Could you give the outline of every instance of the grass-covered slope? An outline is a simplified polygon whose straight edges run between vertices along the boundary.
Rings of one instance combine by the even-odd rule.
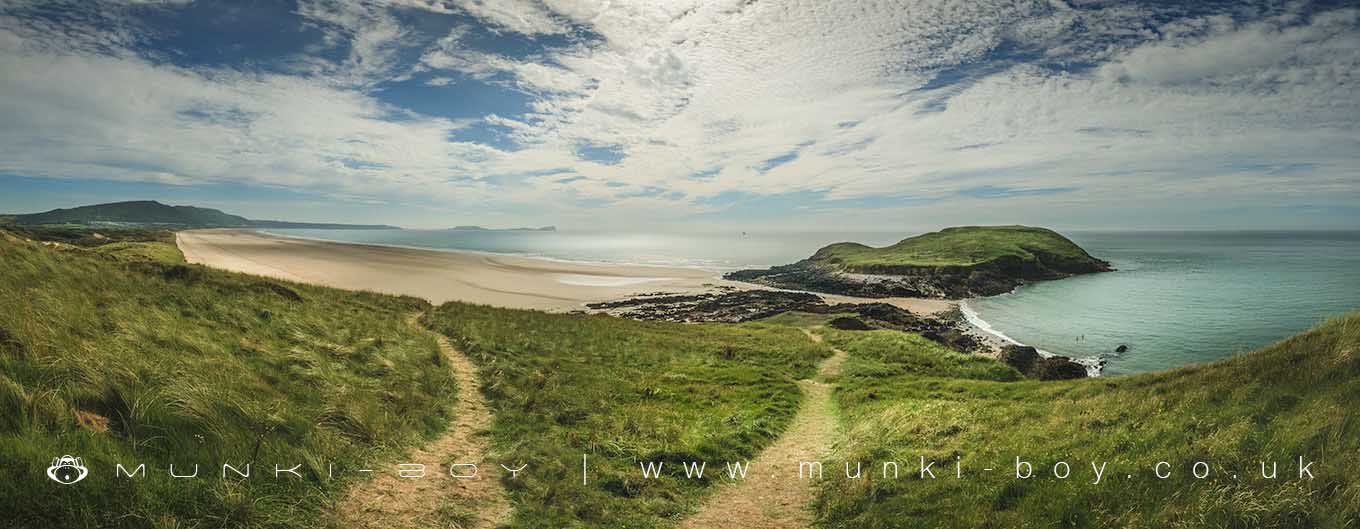
[[[782,288],[869,297],[918,297],[961,298],[1001,294],[1027,282],[1055,279],[1078,274],[1110,271],[1109,264],[1093,257],[1073,242],[1052,230],[1023,226],[979,226],[950,228],[909,238],[887,247],[875,248],[852,242],[837,243],[821,248],[810,258],[793,264],[762,270],[744,270],[728,274],[726,278]]]
[[[448,336],[477,363],[495,416],[493,444],[506,460],[531,463],[531,470],[507,482],[516,507],[515,527],[649,528],[667,526],[693,508],[721,471],[722,462],[747,460],[785,429],[802,399],[795,380],[812,376],[816,362],[830,353],[793,327],[756,324],[731,325],[719,324],[690,325],[626,320],[605,316],[552,314],[449,303],[438,308],[429,319],[432,327]],[[684,461],[709,461],[705,481],[691,480],[675,475]],[[665,479],[642,479],[637,461],[664,461]],[[581,484],[581,454],[589,454],[589,481]]]
[[[838,243],[824,247],[813,255],[812,260],[841,266],[848,271],[866,273],[890,273],[894,270],[918,267],[968,267],[1009,259],[1025,262],[1049,261],[1094,264],[1095,260],[1080,247],[1065,237],[1049,229],[1025,226],[976,226],[972,227],[954,227],[905,239],[890,246],[875,248],[856,243]]]
[[[39,213],[14,215],[14,223],[23,225],[62,224],[66,223],[83,224],[102,222],[147,224],[164,224],[182,226],[246,227],[250,225],[250,221],[242,217],[225,213],[219,210],[189,206],[172,206],[153,201],[141,200],[91,205],[72,208],[61,208]]]
[[[925,341],[881,331],[860,333],[829,331],[827,341],[849,352],[837,396],[847,435],[836,460],[864,461],[865,480],[827,479],[817,505],[821,521],[827,528],[950,527],[1354,527],[1360,512],[1360,336],[1360,314],[1350,314],[1269,347],[1219,363],[1145,375],[1058,382],[1009,382],[1015,375],[998,365],[984,366]],[[1016,456],[1034,466],[1035,478],[1015,479]],[[919,479],[919,457],[935,461],[936,479]],[[883,479],[882,462],[900,462],[901,479]],[[1312,462],[1313,480],[1298,480],[1298,456]],[[1278,463],[1278,480],[1262,479],[1260,462]],[[1065,460],[1073,471],[1067,480],[1054,478],[1054,465]],[[1092,463],[1108,462],[1102,481],[1096,485]],[[1197,461],[1207,462],[1210,472],[1203,480],[1194,476]],[[964,479],[955,479],[955,457],[962,457]],[[1171,477],[1161,480],[1154,474],[1160,461]]]
[[[325,479],[329,463],[342,470],[376,462],[443,429],[452,397],[452,381],[429,335],[405,323],[409,315],[428,306],[413,299],[317,288],[163,262],[178,257],[158,241],[121,241],[89,248],[43,245],[0,232],[0,474],[0,504],[7,527],[314,527],[329,501],[355,474],[338,473],[336,481]],[[67,487],[49,481],[44,471],[53,458],[67,454],[82,457],[91,473],[84,481]],[[221,479],[221,463],[253,463],[252,479]],[[131,469],[145,462],[147,477],[133,480],[113,476],[117,462]],[[272,479],[273,466],[302,464],[303,478]],[[200,479],[171,479],[166,469],[176,463],[179,474],[199,463]]]

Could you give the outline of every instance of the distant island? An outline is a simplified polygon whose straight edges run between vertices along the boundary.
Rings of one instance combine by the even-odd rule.
[[[957,299],[1002,294],[1026,283],[1113,270],[1107,262],[1093,257],[1069,239],[1049,229],[1024,226],[976,226],[950,228],[909,238],[887,247],[876,248],[853,242],[836,243],[822,248],[809,258],[792,264],[757,270],[743,270],[729,273],[724,278],[781,288],[865,297],[915,297]]]
[[[349,229],[401,229],[395,226],[329,223],[314,223],[271,220],[254,220],[213,209],[190,206],[173,206],[154,201],[127,201],[68,208],[60,208],[40,213],[7,215],[9,222],[20,225],[48,225],[59,224],[152,226],[180,228],[224,228],[228,227],[251,228]]]
[[[512,228],[490,228],[474,225],[464,225],[446,229],[445,231],[517,231],[540,232],[557,232],[556,226],[545,226],[537,228],[524,227]]]

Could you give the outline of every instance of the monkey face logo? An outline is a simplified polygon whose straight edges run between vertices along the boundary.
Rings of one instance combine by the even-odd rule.
[[[88,470],[83,464],[82,459],[68,455],[65,455],[54,459],[51,466],[47,470],[47,474],[52,480],[65,485],[73,484],[82,480],[88,475]]]

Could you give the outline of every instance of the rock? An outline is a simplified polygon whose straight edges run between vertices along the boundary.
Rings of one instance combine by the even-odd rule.
[[[1040,380],[1063,380],[1083,378],[1088,377],[1087,367],[1066,357],[1054,356],[1055,357],[1040,358],[1031,369],[1029,376]]]
[[[1000,361],[1014,368],[1027,376],[1037,361],[1041,358],[1036,348],[1027,346],[1007,345],[1002,347],[999,357]]]
[[[716,322],[737,323],[765,318],[792,311],[820,314],[838,314],[853,313],[859,317],[845,317],[859,324],[845,322],[859,330],[876,328],[916,333],[959,352],[973,352],[984,346],[973,337],[968,336],[962,319],[954,315],[942,317],[924,317],[897,306],[886,303],[848,303],[828,304],[819,296],[809,293],[759,289],[745,290],[719,289],[705,293],[688,295],[658,292],[621,300],[589,304],[587,308],[630,319],[679,322]]]
[[[999,359],[1004,363],[1011,366],[1029,378],[1041,380],[1062,380],[1088,377],[1086,366],[1073,361],[1069,358],[1060,356],[1044,357],[1038,353],[1037,349],[1027,346],[1008,345],[1003,347]]]
[[[830,321],[828,325],[833,328],[843,330],[862,331],[873,329],[868,324],[856,318],[844,317],[839,317]]]
[[[1120,344],[1115,348],[1115,352],[1118,353],[1122,353],[1127,352],[1129,348],[1128,346],[1124,344]]]

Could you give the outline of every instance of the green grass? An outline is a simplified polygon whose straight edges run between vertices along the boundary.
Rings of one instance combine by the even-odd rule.
[[[1017,257],[1024,261],[1034,261],[1037,252],[1069,259],[1090,259],[1089,255],[1073,242],[1052,230],[1023,226],[984,226],[980,227],[954,227],[905,239],[888,247],[876,248],[857,243],[847,242],[830,245],[821,249],[813,256],[813,260],[838,264],[852,271],[861,270],[869,271],[884,267],[902,267],[972,266],[1009,256]]]
[[[174,243],[155,241],[124,241],[105,244],[93,248],[94,252],[110,256],[121,261],[159,262],[172,264],[185,262],[185,258]]]
[[[1143,375],[1056,382],[1029,381],[996,361],[956,353],[913,334],[817,328],[825,342],[814,343],[798,329],[824,325],[834,315],[787,314],[739,325],[638,322],[599,315],[551,314],[451,303],[430,311],[427,324],[449,337],[477,364],[493,412],[491,463],[530,465],[517,479],[504,479],[515,505],[514,527],[646,528],[673,526],[714,490],[723,462],[750,459],[786,429],[802,398],[797,386],[834,347],[848,351],[834,394],[844,433],[834,459],[865,462],[866,480],[827,479],[815,504],[821,528],[963,527],[1355,527],[1360,503],[1360,313],[1338,318],[1271,347],[1211,365]],[[0,467],[0,499],[9,527],[315,527],[353,479],[324,480],[327,464],[343,469],[387,461],[444,430],[454,387],[430,335],[406,324],[409,314],[430,308],[422,300],[305,286],[185,265],[161,232],[105,234],[55,230],[28,238],[66,242],[55,248],[0,233]],[[304,463],[305,479],[220,479],[221,462],[250,462],[259,474],[278,464]],[[85,458],[93,474],[78,486],[61,487],[42,474],[50,459],[67,453]],[[1315,481],[1247,479],[1260,459],[1279,461],[1281,477],[1292,477],[1298,454],[1315,460]],[[1059,459],[1073,465],[1073,479],[1009,477],[1017,455],[1046,477]],[[205,479],[170,480],[166,464],[204,464]],[[134,482],[117,480],[110,468],[147,462],[150,477]],[[685,461],[709,461],[708,481],[690,480],[673,473]],[[667,477],[648,481],[640,476],[637,461],[666,461]],[[936,480],[916,479],[914,466],[920,456],[939,461]],[[1213,463],[1214,477],[1198,481],[1188,474],[1198,459]],[[903,465],[900,480],[876,477],[885,460]],[[1103,484],[1090,485],[1092,462],[1109,461]],[[1151,466],[1170,462],[1176,477],[1156,480]],[[470,513],[448,505],[443,521],[455,525]],[[953,458],[963,457],[966,479],[951,479]],[[581,454],[590,454],[589,483],[580,483]]]
[[[100,245],[91,251],[50,248],[0,233],[0,468],[0,501],[9,527],[313,527],[355,473],[326,481],[327,465],[351,469],[391,457],[441,431],[447,423],[454,385],[430,335],[406,324],[408,315],[429,307],[420,300],[304,286],[161,261],[170,256],[160,241],[125,241]],[[67,488],[49,481],[43,472],[49,461],[65,453],[82,457],[92,471],[85,481]],[[112,476],[115,463],[147,465],[148,477],[132,481]],[[251,479],[221,479],[221,464],[254,462]],[[203,465],[200,479],[170,479],[165,465]],[[272,466],[303,464],[304,478],[272,480]]]
[[[872,479],[826,481],[816,506],[824,528],[948,527],[1354,527],[1360,515],[1360,387],[1360,314],[1351,314],[1259,351],[1214,364],[1143,375],[1058,382],[1018,381],[1004,369],[982,367],[930,342],[876,334],[831,333],[827,339],[850,353],[836,396],[847,431],[836,460],[865,461]],[[1013,476],[1016,456],[1030,462],[1041,477],[1021,481]],[[917,479],[920,456],[940,461],[935,468],[941,479]],[[1297,481],[1297,456],[1314,460],[1315,481]],[[904,466],[901,479],[882,479],[881,463],[896,460]],[[1259,478],[1261,460],[1278,461],[1280,480]],[[1056,462],[1067,461],[1075,472],[1066,482],[1051,476]],[[1199,481],[1190,473],[1196,460],[1212,464],[1210,477]],[[1152,474],[1158,461],[1169,462],[1175,476],[1162,481]],[[1091,462],[1109,461],[1103,484],[1095,485]],[[954,457],[962,456],[966,478],[954,479]]]
[[[450,337],[479,366],[483,387],[496,416],[492,430],[493,444],[504,460],[529,463],[531,471],[506,482],[516,507],[514,527],[548,527],[633,528],[665,527],[696,507],[712,482],[673,477],[645,481],[641,476],[636,461],[664,461],[667,469],[677,470],[682,461],[709,461],[708,479],[716,476],[724,461],[741,461],[754,455],[785,428],[802,399],[795,380],[813,377],[815,364],[830,353],[793,327],[766,324],[698,325],[631,321],[606,316],[560,315],[450,303],[437,308],[430,319],[432,327]],[[582,453],[590,455],[590,480],[582,486],[580,471]]]

